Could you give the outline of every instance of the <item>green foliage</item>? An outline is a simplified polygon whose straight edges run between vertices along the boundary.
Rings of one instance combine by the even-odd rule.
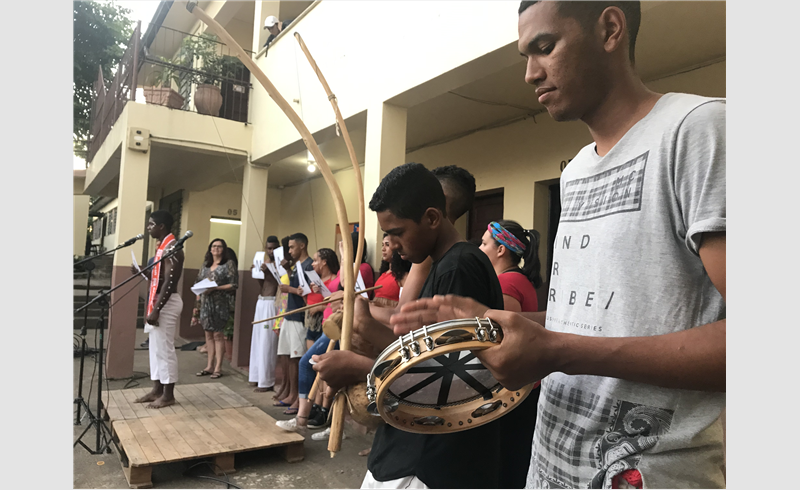
[[[180,72],[172,63],[172,61],[164,57],[159,57],[160,61],[164,63],[164,65],[159,65],[147,78],[145,84],[149,86],[170,88],[173,83],[180,87],[181,81],[179,76]]]
[[[190,66],[194,64],[195,68],[199,73],[193,75],[193,82],[199,84],[209,84],[221,87],[221,78],[232,78],[243,65],[236,57],[222,55],[220,51],[221,45],[217,36],[208,34],[202,34],[198,36],[188,36],[182,41],[181,52],[182,64]]]
[[[99,68],[102,67],[104,80],[113,79],[113,72],[120,60],[133,30],[133,23],[128,17],[130,11],[107,2],[87,1],[74,1],[73,6],[73,87],[74,91],[73,102],[73,139],[75,151],[85,151],[90,128],[90,118],[93,95],[93,84],[97,80]]]

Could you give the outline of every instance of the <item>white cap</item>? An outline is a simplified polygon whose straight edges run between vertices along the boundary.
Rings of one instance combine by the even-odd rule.
[[[280,21],[274,16],[268,16],[265,20],[264,29],[270,28],[277,24]]]

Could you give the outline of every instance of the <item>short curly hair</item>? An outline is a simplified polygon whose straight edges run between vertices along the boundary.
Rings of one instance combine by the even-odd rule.
[[[427,208],[437,208],[446,217],[446,203],[441,184],[435,175],[421,164],[412,162],[396,167],[385,176],[374,193],[369,203],[369,209],[375,212],[389,211],[400,219],[412,219],[416,224],[420,222]]]

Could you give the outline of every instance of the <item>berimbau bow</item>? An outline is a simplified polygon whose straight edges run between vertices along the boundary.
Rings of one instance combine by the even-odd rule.
[[[308,150],[314,157],[333,198],[338,222],[343,238],[343,262],[355,264],[353,268],[345,267],[341,268],[344,289],[342,333],[340,344],[340,349],[349,351],[350,347],[354,310],[355,292],[355,276],[360,265],[363,252],[363,226],[365,215],[362,179],[354,149],[334,96],[317,66],[299,35],[295,36],[323,86],[334,109],[338,125],[342,131],[354,169],[359,197],[359,229],[358,252],[354,261],[352,241],[345,239],[345,230],[349,230],[349,223],[342,193],[327,163],[311,133],[294,110],[253,60],[221,25],[197,6],[197,1],[191,1],[187,3],[187,10],[204,23],[226,44],[262,86],[299,132]],[[340,449],[343,430],[344,412],[344,397],[337,396],[332,407],[332,424],[328,448],[332,457]]]

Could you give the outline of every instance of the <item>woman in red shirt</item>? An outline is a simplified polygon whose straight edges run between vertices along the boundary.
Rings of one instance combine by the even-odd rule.
[[[339,262],[338,258],[333,250],[328,248],[321,248],[313,256],[312,266],[314,270],[320,277],[326,288],[330,289],[339,271]],[[307,348],[310,348],[320,336],[322,332],[323,313],[327,305],[321,305],[306,311],[306,325],[309,329],[306,336]],[[309,306],[322,302],[324,299],[316,285],[311,285],[312,293],[306,296],[306,301]],[[313,332],[311,326],[314,326]]]
[[[503,294],[505,310],[519,312],[538,312],[538,302],[536,290],[543,282],[540,273],[540,262],[538,257],[539,233],[535,230],[525,230],[516,222],[508,220],[502,220],[498,222],[491,222],[482,238],[480,248],[488,257],[498,277]],[[524,258],[524,263],[521,270],[519,264]]]
[[[393,253],[390,247],[387,234],[384,234],[381,248],[382,260],[381,267],[379,271],[380,276],[375,283],[376,286],[382,286],[382,288],[375,291],[373,303],[378,306],[395,308],[399,301],[401,290],[405,281],[406,276],[411,267],[411,262],[402,259],[397,253]]]

